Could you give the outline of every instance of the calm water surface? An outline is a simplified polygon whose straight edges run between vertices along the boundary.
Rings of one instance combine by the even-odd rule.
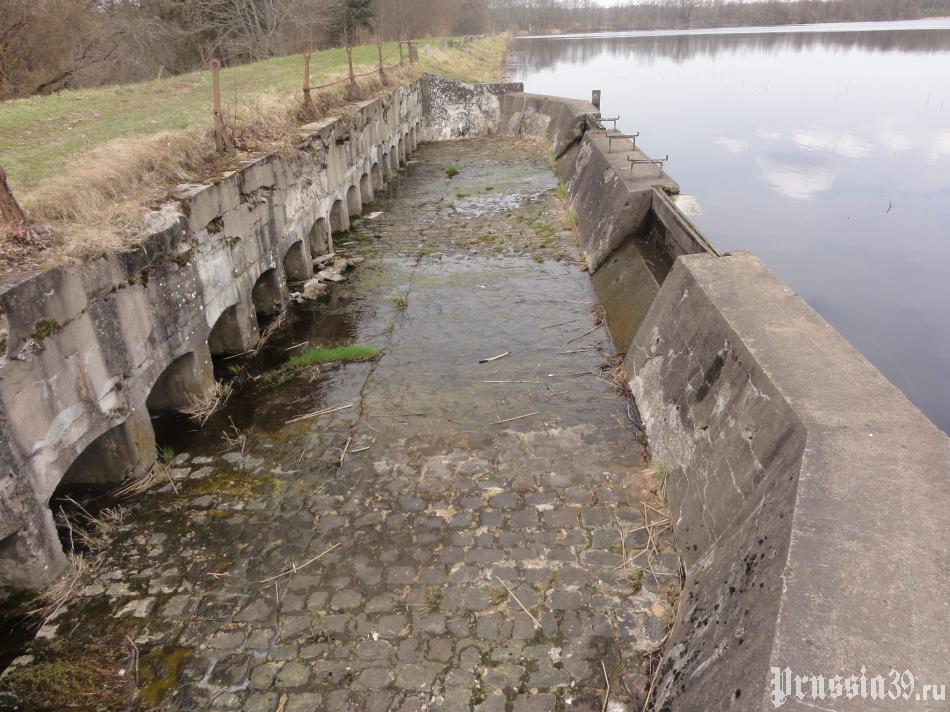
[[[640,145],[652,156],[670,155],[669,172],[698,203],[700,213],[691,216],[720,250],[750,250],[758,254],[945,431],[950,432],[950,150],[950,20],[781,28],[649,33],[619,33],[519,39],[512,48],[527,53],[510,71],[511,79],[525,81],[526,91],[583,98],[594,88],[603,89],[603,115],[622,117],[618,129],[641,132]]]

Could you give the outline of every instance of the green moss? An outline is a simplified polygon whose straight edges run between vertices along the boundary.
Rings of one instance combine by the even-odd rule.
[[[62,641],[41,654],[35,662],[25,667],[12,670],[0,681],[0,692],[10,692],[28,709],[63,709],[76,707],[77,700],[82,700],[87,709],[126,709],[131,701],[126,685],[126,679],[117,675],[117,670],[123,668],[128,658],[128,649],[123,640],[93,642],[86,645],[72,641]]]
[[[56,334],[61,330],[61,326],[54,318],[46,318],[37,322],[33,334],[33,338],[38,341],[41,341],[46,338]]]

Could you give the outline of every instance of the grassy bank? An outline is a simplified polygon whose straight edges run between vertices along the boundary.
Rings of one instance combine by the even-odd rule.
[[[211,138],[211,75],[203,71],[137,84],[95,88],[0,103],[0,164],[6,171],[15,196],[31,214],[51,224],[67,255],[78,256],[116,246],[135,232],[142,206],[166,194],[172,185],[220,169]],[[300,122],[331,114],[349,101],[370,96],[383,89],[377,73],[363,78],[355,91],[345,83],[314,93],[316,115],[302,115],[303,56],[294,55],[224,69],[221,74],[224,109],[244,157],[285,144]],[[507,39],[499,35],[451,47],[437,39],[418,40],[419,64],[390,70],[390,83],[407,81],[426,71],[468,81],[498,80]],[[337,49],[314,53],[311,62],[311,86],[315,87],[347,77],[346,51]],[[354,48],[355,72],[372,72],[379,60],[375,44]],[[385,64],[399,62],[399,51],[393,42],[383,46]],[[0,263],[0,271],[17,267]]]
[[[0,102],[0,164],[6,169],[13,190],[25,198],[40,182],[62,170],[63,165],[91,149],[118,138],[135,138],[208,126],[211,108],[211,75],[204,70],[160,80],[59,93],[55,95]],[[300,97],[303,75],[303,60],[300,54],[222,69],[223,102],[237,104],[278,96]],[[505,40],[497,37],[477,41],[464,48],[440,48],[436,39],[418,40],[421,71],[441,74],[466,81],[490,81],[497,78]],[[314,53],[311,62],[311,85],[318,86],[347,76],[346,51],[334,49]],[[354,48],[354,63],[357,74],[375,69],[378,59],[376,45],[367,45]],[[398,62],[398,49],[394,43],[386,43],[383,49],[386,65]]]

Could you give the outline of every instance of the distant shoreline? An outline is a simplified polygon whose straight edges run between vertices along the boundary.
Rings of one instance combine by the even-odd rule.
[[[853,21],[768,25],[743,25],[711,27],[651,29],[605,29],[580,32],[557,32],[542,34],[537,33],[518,35],[513,39],[538,39],[561,38],[566,39],[608,36],[625,36],[632,37],[733,34],[760,34],[794,32],[862,32],[950,30],[950,15],[909,20]]]

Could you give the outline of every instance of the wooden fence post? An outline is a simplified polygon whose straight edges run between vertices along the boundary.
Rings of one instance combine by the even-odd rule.
[[[310,78],[310,72],[312,49],[304,53],[304,80],[303,85],[304,105],[306,110],[311,113],[314,113],[314,108],[311,95]]]
[[[213,93],[213,111],[215,142],[217,149],[221,152],[230,151],[234,146],[233,139],[224,123],[221,101],[220,80],[220,72],[221,64],[219,60],[215,58],[210,60],[209,65],[212,73]]]
[[[6,174],[2,167],[0,167],[0,216],[3,222],[15,225],[26,221],[26,214],[14,197],[9,187]]]
[[[353,68],[352,51],[352,47],[347,43],[346,50],[348,58],[349,78],[351,86],[356,86],[356,81]]]
[[[378,50],[379,66],[379,71],[381,80],[385,85],[386,81],[386,76],[383,61],[383,47],[382,43],[378,43],[377,46]]]

